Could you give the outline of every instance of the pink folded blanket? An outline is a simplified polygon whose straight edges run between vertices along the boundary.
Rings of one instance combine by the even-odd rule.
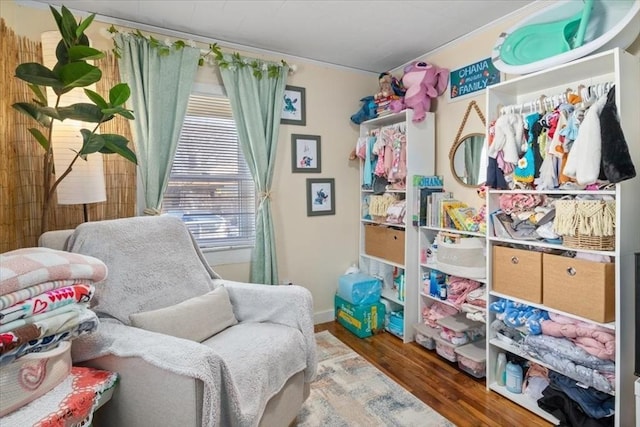
[[[20,249],[0,254],[0,295],[4,295],[28,288],[32,286],[52,281],[76,279],[82,279],[90,283],[97,283],[107,278],[107,267],[102,261],[90,256],[46,248],[34,247]]]

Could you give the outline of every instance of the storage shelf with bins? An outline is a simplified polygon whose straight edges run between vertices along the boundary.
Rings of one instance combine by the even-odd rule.
[[[362,187],[364,170],[362,160],[360,164],[360,229],[359,266],[361,271],[383,279],[382,297],[393,312],[403,312],[403,334],[399,337],[405,342],[413,342],[414,334],[412,326],[418,319],[417,304],[419,283],[417,257],[413,254],[417,253],[418,230],[411,223],[415,202],[411,187],[412,175],[433,175],[435,170],[435,117],[433,113],[427,113],[425,120],[417,123],[412,122],[413,110],[405,110],[398,113],[388,115],[364,122],[360,126],[360,137],[364,137],[386,126],[398,125],[404,127],[406,142],[406,189],[388,189],[385,193],[406,200],[405,224],[392,224],[378,218],[366,218],[364,214],[368,199],[375,193],[370,189]],[[399,294],[397,286],[393,279],[394,274],[404,274],[404,295]],[[376,241],[368,240],[364,237],[372,231],[376,232]],[[384,244],[384,238],[393,239],[389,245]],[[372,251],[372,246],[376,242],[382,243]],[[404,239],[403,245],[399,244]]]
[[[611,394],[615,396],[615,426],[636,426],[634,406],[634,373],[633,369],[635,329],[634,284],[634,253],[640,251],[640,229],[637,225],[637,214],[640,210],[639,177],[615,184],[614,189],[595,191],[567,190],[488,190],[488,212],[497,211],[499,196],[506,194],[534,194],[549,197],[595,195],[615,198],[615,248],[610,250],[584,249],[539,241],[527,241],[497,237],[489,223],[487,237],[487,286],[489,302],[504,298],[608,329],[615,333],[615,378]],[[545,260],[554,256],[541,255],[540,302],[512,296],[509,292],[494,290],[496,266],[500,261],[494,253],[495,247],[514,246],[526,253],[537,254],[537,250],[561,250],[610,257],[613,263],[614,320],[610,322],[592,320],[592,313],[578,315],[574,309],[559,310],[551,307],[550,290],[546,285],[564,283],[560,276],[557,281],[545,274],[552,272]],[[531,103],[543,95],[552,96],[563,93],[568,89],[613,82],[616,89],[616,103],[621,125],[629,143],[629,150],[636,169],[640,168],[640,147],[636,141],[640,128],[636,104],[640,94],[640,65],[638,58],[619,49],[613,49],[542,71],[519,77],[488,87],[486,95],[486,110],[490,116],[495,116],[503,107]],[[487,388],[502,395],[552,423],[559,423],[554,416],[539,408],[536,401],[524,394],[514,394],[496,383],[495,371],[498,352],[511,353],[555,370],[551,365],[542,363],[518,346],[497,335],[489,326],[496,314],[489,312],[487,322]],[[573,296],[577,305],[589,296],[583,293]]]
[[[463,317],[468,313],[482,312],[482,317],[486,317],[486,308],[464,303],[464,309],[445,299],[429,294],[429,278],[433,270],[438,270],[437,262],[428,259],[425,253],[432,245],[439,233],[449,233],[465,237],[485,238],[485,233],[467,231],[433,226],[419,226],[419,255],[418,264],[420,281],[419,302],[418,311],[421,320],[414,326],[415,332],[421,336],[416,341],[428,350],[434,350],[447,360],[454,361],[459,350],[464,346],[455,346],[447,342],[439,336],[440,330],[425,324],[423,318],[423,309],[435,303],[443,304],[456,310],[457,314],[437,321],[439,327],[452,328],[452,323],[460,325],[464,324],[463,329],[470,331],[479,328],[484,331],[484,323],[480,321],[472,321]],[[471,370],[464,366],[460,368],[477,377],[485,377],[485,369],[478,368]],[[464,273],[457,276],[480,282],[484,286],[486,278],[470,277],[464,277]],[[476,337],[482,341],[470,342],[464,345],[471,346],[485,345],[481,337]],[[448,349],[448,352],[441,352],[442,348]],[[454,331],[458,328],[453,327]]]

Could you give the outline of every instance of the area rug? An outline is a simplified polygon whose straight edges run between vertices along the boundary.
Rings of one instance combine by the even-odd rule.
[[[317,378],[311,385],[311,393],[298,417],[297,427],[368,427],[383,426],[406,427],[450,427],[454,425],[410,393],[327,331],[323,331],[316,334],[319,365]]]

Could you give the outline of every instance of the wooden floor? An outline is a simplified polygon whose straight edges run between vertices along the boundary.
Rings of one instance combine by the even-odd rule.
[[[316,325],[316,332],[327,330],[420,399],[459,427],[493,426],[500,427],[527,427],[552,426],[548,422],[497,394],[486,390],[484,379],[476,379],[457,368],[457,364],[448,361],[415,343],[404,344],[400,339],[388,333],[383,333],[361,340],[336,322]]]

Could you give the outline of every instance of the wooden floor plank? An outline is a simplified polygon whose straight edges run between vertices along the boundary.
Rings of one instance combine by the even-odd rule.
[[[427,350],[416,343],[405,344],[398,338],[388,333],[382,333],[366,339],[358,338],[335,321],[316,325],[316,332],[327,330],[391,378],[397,382],[425,403],[441,414],[459,427],[548,427],[552,425],[543,419],[494,392],[486,390],[484,379],[477,379],[458,369],[457,364],[438,356],[436,352]]]

